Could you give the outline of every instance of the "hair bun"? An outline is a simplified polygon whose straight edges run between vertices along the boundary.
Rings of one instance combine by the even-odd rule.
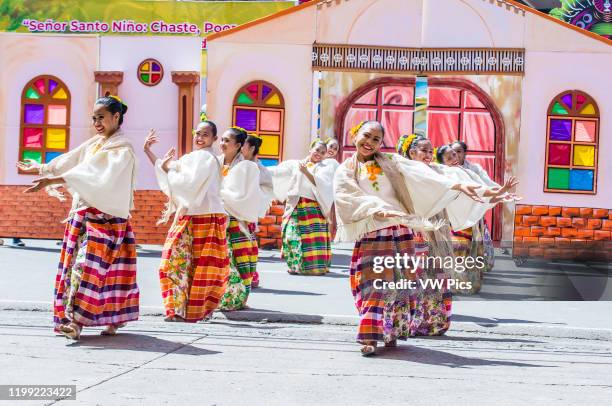
[[[122,103],[122,114],[126,114],[127,110],[128,110],[128,106],[126,104]]]

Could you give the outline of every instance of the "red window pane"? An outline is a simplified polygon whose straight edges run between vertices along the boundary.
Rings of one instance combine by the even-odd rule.
[[[354,104],[359,104],[376,105],[377,103],[377,96],[378,88],[375,88],[359,98]]]
[[[475,113],[465,112],[463,116],[464,128],[463,139],[467,144],[469,150],[478,151],[494,151],[495,137],[495,133],[494,124],[490,113]]]
[[[373,109],[351,108],[347,113],[345,118],[344,125],[344,139],[343,146],[354,146],[350,134],[351,127],[352,128],[361,122],[361,121],[376,120],[376,114],[377,110]]]
[[[459,113],[451,112],[442,112],[430,111],[428,114],[428,134],[431,141],[435,147],[450,143],[452,141],[458,139],[459,133],[458,129],[459,127]]]
[[[483,109],[485,108],[484,104],[481,103],[477,96],[472,93],[468,91],[464,91],[465,99],[465,107],[468,108],[474,108]]]
[[[429,87],[429,96],[428,105],[432,107],[460,107],[460,96],[461,90],[459,89],[441,87],[439,88],[433,87]]]
[[[414,88],[405,86],[385,86],[383,89],[383,105],[410,106],[414,105]]]
[[[404,110],[396,111],[385,109],[383,112],[382,123],[385,129],[384,146],[390,148],[395,148],[397,141],[402,134],[411,134],[413,125],[413,110]]]
[[[477,163],[483,167],[491,179],[494,180],[494,167],[495,157],[491,155],[492,156],[484,155],[472,155],[468,153],[466,156],[467,160],[473,163]]]

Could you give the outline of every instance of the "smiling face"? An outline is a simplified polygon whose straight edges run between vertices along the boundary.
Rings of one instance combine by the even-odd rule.
[[[448,166],[457,166],[459,165],[458,156],[457,152],[453,149],[449,148],[444,152],[443,157],[443,163]]]
[[[383,133],[382,128],[378,123],[365,123],[359,130],[355,138],[354,142],[357,149],[357,153],[359,158],[366,160],[370,159],[373,155],[379,151],[381,147],[383,139]]]
[[[213,129],[211,125],[207,123],[200,123],[195,131],[194,138],[194,149],[197,150],[210,147],[212,146],[217,137],[213,133]]]
[[[314,163],[318,163],[320,162],[326,157],[327,149],[326,145],[322,142],[317,142],[311,149],[309,153],[309,160]]]
[[[95,130],[97,134],[106,136],[110,136],[116,131],[119,126],[120,113],[111,114],[108,110],[106,106],[101,104],[95,104],[94,107],[92,117],[92,123]]]
[[[451,147],[456,152],[459,165],[463,165],[465,161],[465,154],[466,152],[460,143],[453,143]]]
[[[220,146],[223,153],[226,157],[233,157],[239,152],[242,147],[240,143],[236,142],[235,137],[232,132],[233,131],[227,130],[229,131],[225,131],[221,138]]]
[[[326,157],[329,158],[335,158],[338,153],[339,147],[337,140],[333,139],[327,143],[327,150]]]
[[[424,139],[419,141],[416,145],[409,150],[410,157],[414,160],[426,163],[428,166],[432,162],[433,156],[433,148],[431,143],[428,139]]]

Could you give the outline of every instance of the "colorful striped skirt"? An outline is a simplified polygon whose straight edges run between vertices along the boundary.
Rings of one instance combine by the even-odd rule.
[[[327,273],[331,264],[331,244],[328,224],[317,201],[301,197],[294,210],[282,220],[282,255],[288,266],[288,272],[293,274],[314,275],[321,275]]]
[[[452,231],[452,240],[453,252],[456,260],[461,257],[465,259],[471,256],[474,264],[478,264],[477,260],[484,264],[484,245],[482,239],[478,240],[473,234],[473,229],[469,228],[461,231]],[[452,287],[452,292],[457,294],[470,295],[476,294],[481,290],[482,284],[482,273],[486,270],[485,266],[473,266],[468,269],[460,269],[456,267],[450,273],[451,278],[465,284],[469,283],[472,287],[467,287],[462,289],[457,287]]]
[[[163,301],[167,317],[180,316],[188,322],[196,322],[205,318],[218,307],[225,290],[229,273],[229,260],[227,252],[226,230],[227,216],[223,214],[209,214],[193,216],[182,216],[169,231],[164,247],[159,271],[159,275]]]
[[[250,227],[246,230],[241,229],[238,220],[230,216],[227,231],[228,250],[230,261],[230,270],[229,279],[225,293],[221,299],[220,310],[238,310],[243,309],[246,305],[251,288],[251,282],[256,269],[258,254],[258,249],[255,236]]]
[[[360,316],[357,338],[357,342],[364,343],[375,341],[389,342],[398,339],[405,340],[408,336],[444,334],[450,323],[450,294],[443,288],[427,287],[427,272],[410,259],[406,268],[403,262],[400,267],[394,266],[383,273],[377,273],[375,267],[377,258],[396,257],[396,254],[412,256],[427,255],[427,244],[420,240],[415,241],[412,231],[407,227],[398,225],[368,233],[355,244],[350,266],[350,283],[356,306]],[[395,286],[385,286],[382,282],[394,282]],[[437,272],[434,278],[445,278]]]
[[[84,326],[96,326],[115,325],[139,319],[139,291],[136,278],[136,251],[134,235],[129,221],[103,213],[94,208],[87,208],[73,214],[66,225],[54,293],[54,323],[56,332],[61,325],[74,322]]]

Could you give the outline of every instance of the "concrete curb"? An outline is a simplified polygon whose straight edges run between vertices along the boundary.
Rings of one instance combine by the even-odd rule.
[[[501,324],[494,323],[483,325],[471,322],[452,322],[450,331],[502,335],[561,338],[607,341],[612,341],[612,329],[602,329],[561,326],[548,324],[521,323]],[[255,309],[245,309],[247,310],[224,312],[215,312],[212,319],[217,320],[242,321],[249,322],[299,324],[317,324],[351,326],[358,326],[358,316],[330,315],[319,315],[288,313]],[[27,302],[0,302],[0,311],[17,311],[48,312],[52,311],[51,303]],[[162,307],[146,306],[140,306],[140,316],[157,316],[162,317],[164,313]]]

